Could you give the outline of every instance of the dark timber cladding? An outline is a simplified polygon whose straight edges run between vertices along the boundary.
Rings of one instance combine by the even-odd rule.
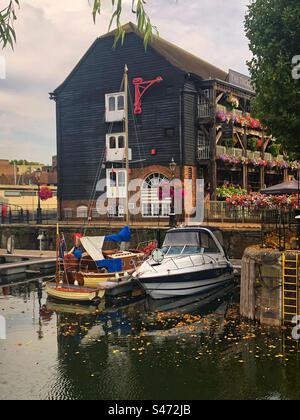
[[[133,152],[133,161],[146,159],[144,166],[161,165],[167,167],[172,156],[179,165],[196,165],[197,147],[197,90],[189,75],[196,75],[200,80],[217,78],[225,80],[227,73],[155,36],[145,52],[142,38],[133,24],[127,24],[126,29],[127,33],[124,45],[113,50],[114,32],[96,40],[92,46],[67,79],[54,93],[57,104],[57,136],[58,148],[59,200],[86,200],[90,198],[98,167],[105,155],[106,137],[111,126],[105,122],[105,94],[119,92],[123,76],[125,64],[128,64],[131,98],[134,102],[134,87],[132,82],[134,78],[141,77],[145,80],[151,80],[160,75],[164,81],[151,88],[143,98],[143,114],[135,117],[139,136],[137,141],[133,121],[133,106],[130,106],[129,125],[129,145]],[[117,133],[123,131],[122,123],[114,123],[112,130]],[[151,154],[152,148],[156,148],[156,154]],[[136,166],[131,162],[131,167]]]

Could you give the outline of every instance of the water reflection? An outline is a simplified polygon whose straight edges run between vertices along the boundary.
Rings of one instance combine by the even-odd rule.
[[[15,287],[0,289],[0,309],[9,316],[10,338],[5,344],[0,343],[0,392],[5,398],[12,394],[17,398],[74,399],[278,399],[290,398],[295,399],[300,397],[299,378],[299,347],[287,334],[277,330],[246,324],[238,317],[238,290],[226,286],[209,294],[173,300],[155,301],[144,299],[118,300],[112,303],[102,302],[98,308],[64,304],[47,301],[40,281]],[[17,342],[23,345],[18,348]]]

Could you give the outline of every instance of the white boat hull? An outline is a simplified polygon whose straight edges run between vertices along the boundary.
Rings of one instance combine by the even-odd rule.
[[[155,283],[147,283],[147,281],[141,283],[147,294],[151,296],[151,298],[156,299],[165,299],[174,297],[187,296],[206,292],[211,290],[224,284],[234,280],[234,276],[231,274],[227,274],[219,277],[206,280],[195,281],[173,282],[163,283],[159,282]]]

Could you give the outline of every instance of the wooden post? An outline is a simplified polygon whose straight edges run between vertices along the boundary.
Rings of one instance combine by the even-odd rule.
[[[261,189],[264,189],[266,185],[265,180],[265,169],[266,168],[262,167],[260,169],[260,185]],[[263,130],[262,135],[262,141],[263,145],[262,154],[262,159],[266,158],[265,157],[265,153],[269,143],[268,140],[265,144],[265,133]]]
[[[60,243],[60,239],[59,234],[60,236],[59,229],[59,225],[57,222],[56,229],[56,282],[57,286],[60,280],[60,258],[59,251]]]
[[[245,162],[243,165],[243,189],[248,190],[248,166]],[[247,155],[247,150],[248,140],[247,133],[247,129],[245,126],[244,130],[243,141],[243,155],[246,159]]]
[[[216,148],[216,126],[214,125],[210,130],[210,144],[211,142],[210,150],[211,148],[210,165],[211,191],[211,197],[212,201],[216,201],[217,180],[217,169]]]
[[[260,169],[260,188],[263,189],[265,188],[265,169],[266,168],[262,167]]]
[[[217,136],[216,119],[217,101],[217,97],[216,84],[214,84],[213,91],[213,124],[210,130],[210,168],[211,190],[211,198],[214,202],[216,200],[217,180]]]
[[[128,111],[129,113],[128,94],[128,88],[129,90],[128,81],[128,68],[126,64],[125,66],[124,78],[125,84],[124,82],[125,88],[124,87],[125,93],[125,138],[126,146],[125,150],[126,170],[126,203],[125,207],[126,223],[128,227],[129,225],[130,220],[129,215],[129,161],[129,118]]]

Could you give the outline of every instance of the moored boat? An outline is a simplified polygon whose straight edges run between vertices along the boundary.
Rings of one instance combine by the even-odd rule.
[[[142,264],[135,272],[133,276],[153,299],[164,299],[179,296],[187,296],[208,291],[228,282],[233,282],[234,278],[234,271],[222,243],[222,233],[218,228],[188,227],[187,228],[173,229],[168,232],[162,249],[154,251],[151,258]]]
[[[103,297],[106,291],[102,290],[89,288],[85,288],[78,286],[66,285],[62,285],[54,283],[48,283],[46,286],[46,291],[49,297],[61,301],[66,301],[75,303],[79,303],[84,304],[82,303],[93,304],[98,304]]]

